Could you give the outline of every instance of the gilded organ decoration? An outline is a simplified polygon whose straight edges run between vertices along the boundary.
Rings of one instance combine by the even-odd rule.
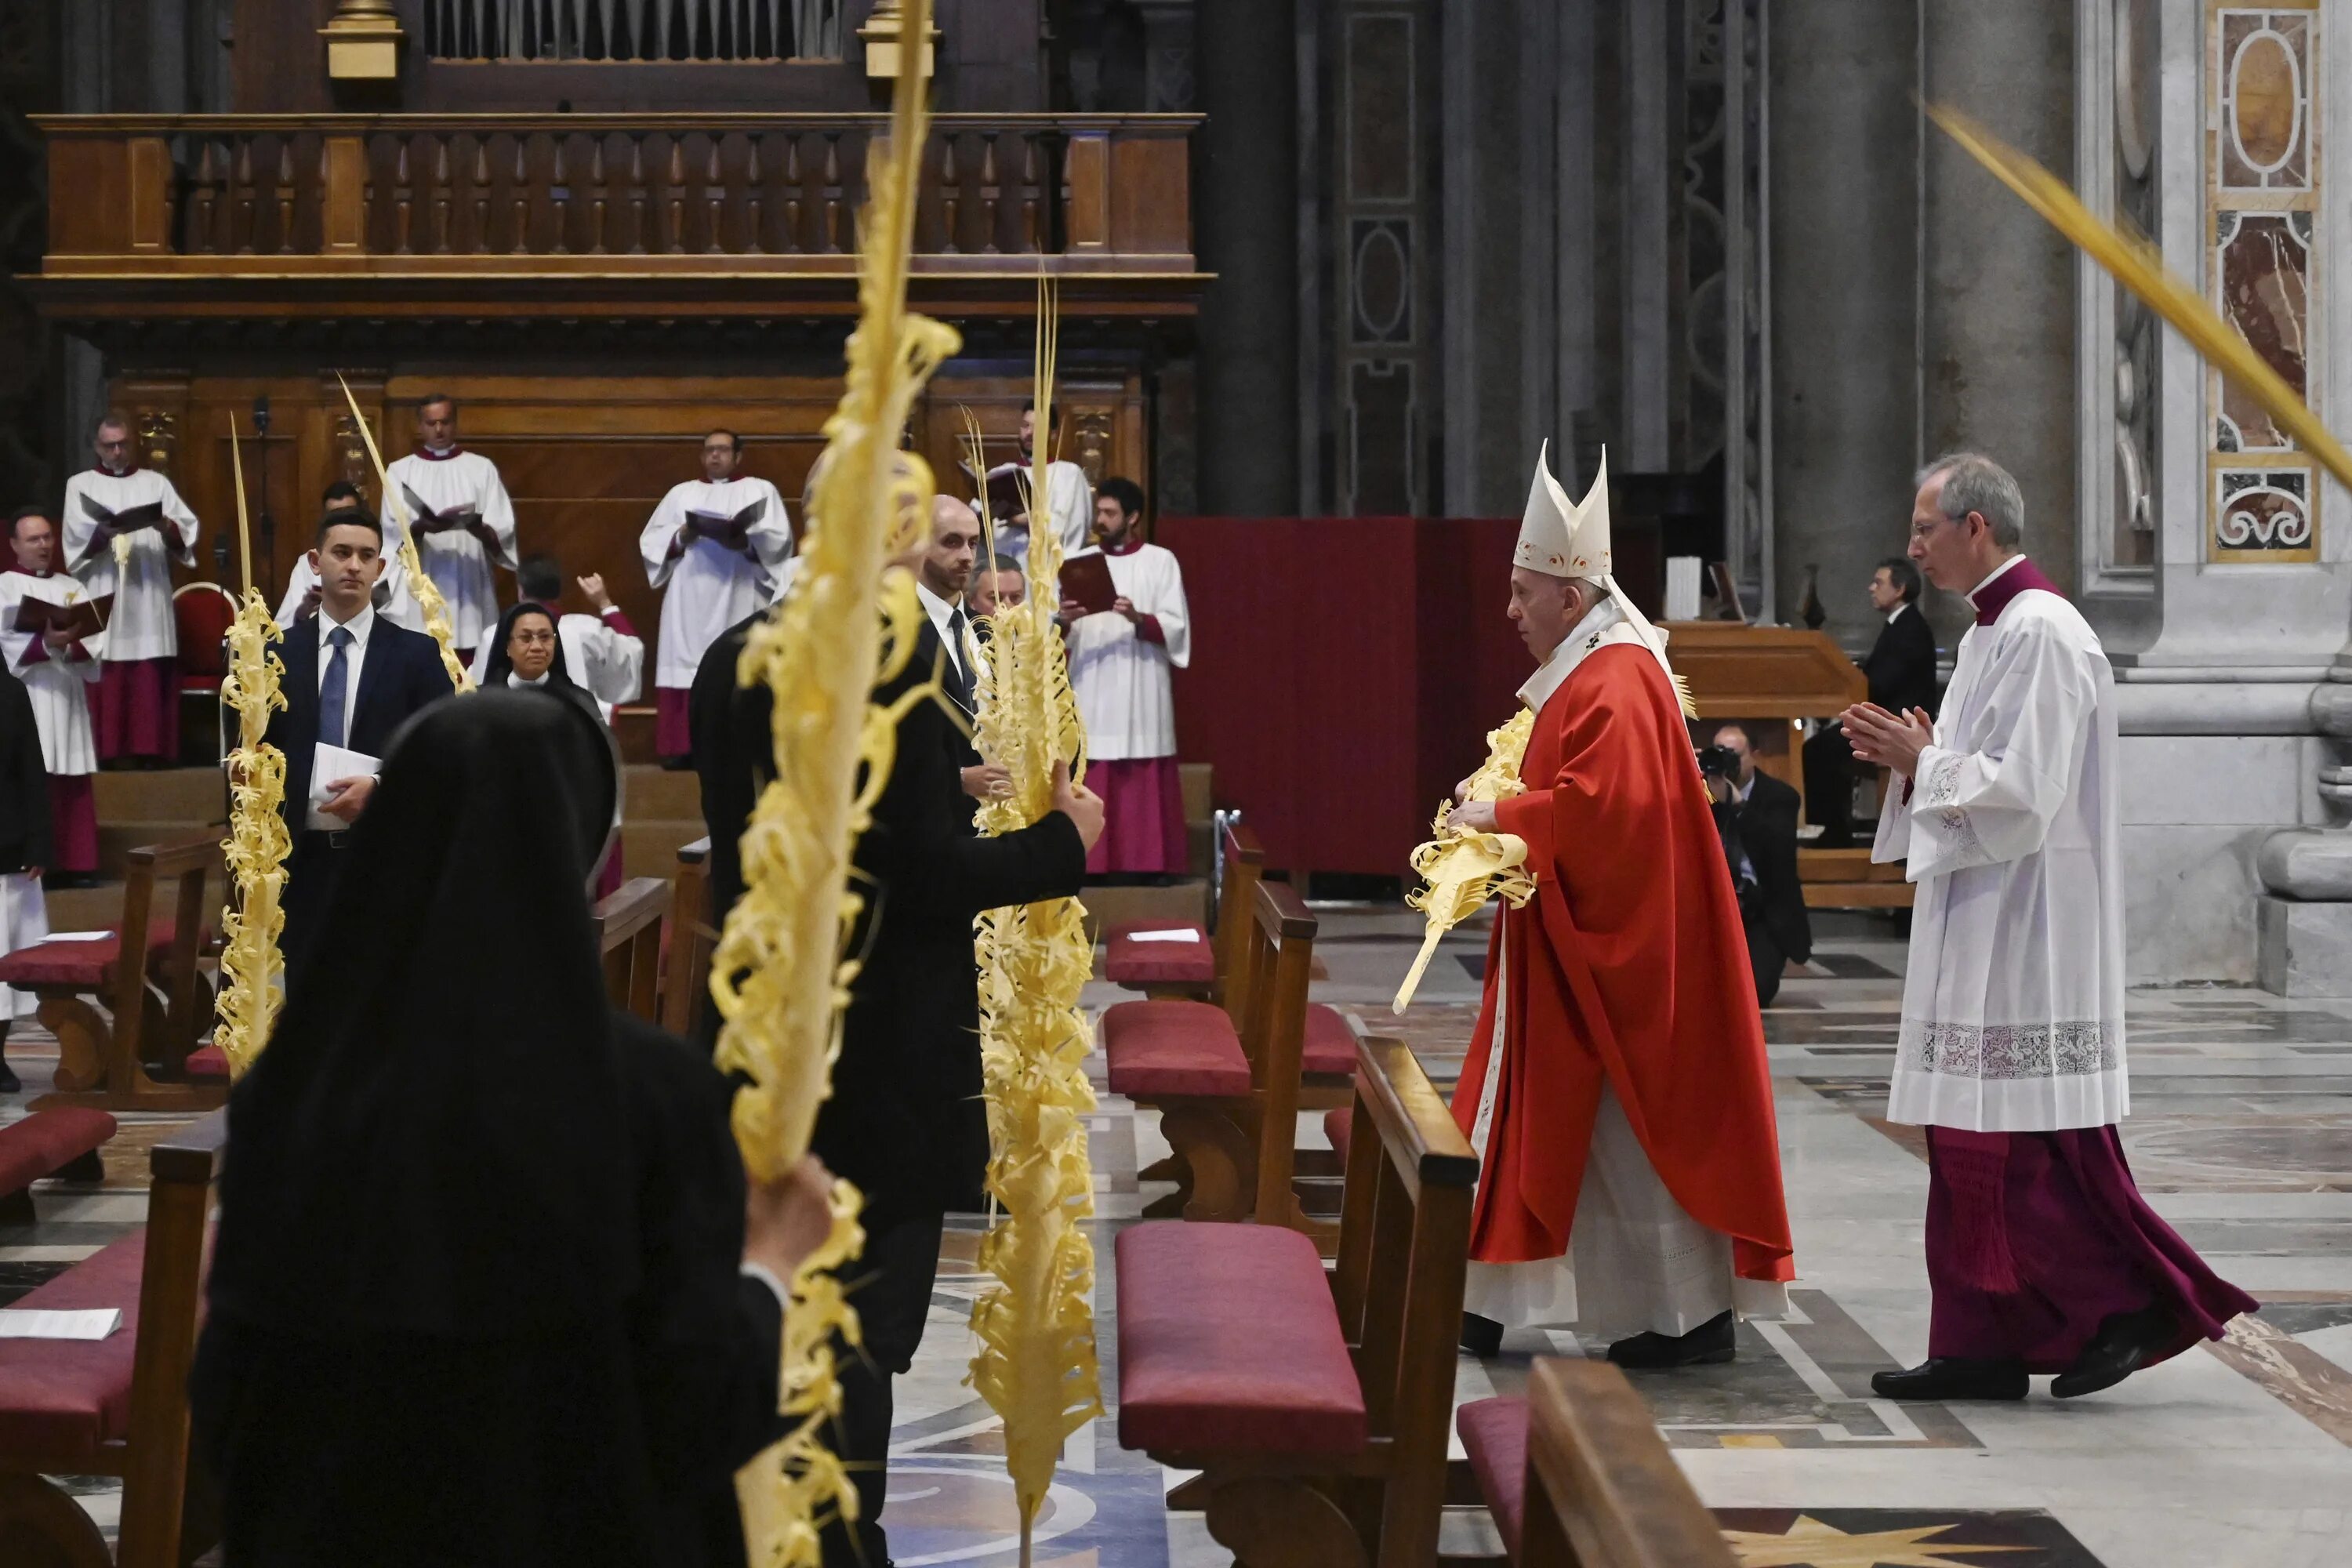
[[[1115,443],[1116,410],[1105,407],[1076,407],[1069,416],[1074,439],[1071,449],[1063,455],[1081,467],[1090,486],[1099,487],[1105,477],[1116,473],[1111,462]]]
[[[2209,3],[2206,69],[2208,285],[2218,310],[2299,397],[2310,398],[2308,359],[2320,172],[2315,95],[2321,39],[2317,0],[2280,0],[2252,9]],[[2319,559],[2317,486],[2312,465],[2292,440],[2242,388],[2209,370],[2209,560],[2223,563],[2294,563]]]
[[[177,442],[176,419],[172,414],[159,410],[142,410],[136,416],[135,440],[140,465],[168,475],[173,471]]]
[[[354,417],[348,412],[335,416],[333,427],[333,446],[337,477],[352,486],[373,502],[372,485],[374,477],[366,445]]]

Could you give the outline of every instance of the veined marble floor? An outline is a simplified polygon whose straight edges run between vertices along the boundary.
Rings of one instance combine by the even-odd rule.
[[[1799,1271],[1788,1320],[1743,1325],[1738,1363],[1636,1379],[1686,1471],[1753,1567],[2340,1568],[2352,1563],[2352,1007],[2209,988],[2135,993],[2129,1009],[2137,1111],[2124,1135],[2144,1190],[2189,1240],[2265,1305],[2221,1344],[2198,1348],[2100,1396],[2061,1405],[2041,1391],[2021,1405],[1898,1406],[1869,1397],[1868,1373],[1924,1354],[1928,1303],[1919,1238],[1927,1174],[1917,1137],[1882,1121],[1904,950],[1884,920],[1818,916],[1816,963],[1766,1013]],[[899,1564],[1012,1564],[1013,1517],[995,1418],[963,1385],[978,1221],[950,1222],[929,1340],[899,1394],[888,1520]],[[1161,1498],[1176,1478],[1117,1446],[1115,1422],[1102,1418],[1074,1434],[1039,1539],[1039,1568],[1202,1568],[1228,1562],[1194,1517],[1167,1515]],[[1449,938],[1408,1018],[1391,1019],[1386,1004],[1419,939],[1420,919],[1397,908],[1323,908],[1317,996],[1412,1043],[1441,1083],[1454,1079],[1476,999],[1483,934]],[[38,1226],[0,1232],[0,1300],[9,1300],[140,1221],[149,1125],[131,1119],[110,1151],[105,1189],[37,1188]],[[1149,1199],[1135,1173],[1164,1152],[1153,1118],[1107,1094],[1091,1131],[1098,1198],[1099,1313],[1107,1403],[1117,1404],[1110,1238]],[[1564,1332],[1514,1335],[1498,1358],[1461,1362],[1460,1398],[1517,1390],[1532,1355],[1598,1352]],[[29,1082],[45,1079],[54,1047],[19,1037],[8,1055]],[[110,1531],[118,1500],[110,1481],[78,1484],[85,1506]],[[1492,1539],[1481,1514],[1449,1517],[1449,1546]],[[1097,984],[1087,1000],[1105,1006],[1125,994]],[[1321,1142],[1313,1118],[1302,1118],[1301,1145]]]

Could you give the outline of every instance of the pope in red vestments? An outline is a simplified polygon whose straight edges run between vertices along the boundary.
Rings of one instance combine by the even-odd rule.
[[[1540,666],[1520,697],[1537,714],[1519,772],[1526,794],[1457,809],[1456,823],[1523,839],[1536,892],[1524,907],[1501,910],[1490,942],[1484,1002],[1453,1109],[1483,1158],[1472,1230],[1468,1309],[1488,1327],[1562,1323],[1613,1337],[1611,1358],[1630,1365],[1667,1366],[1730,1359],[1736,1311],[1778,1310],[1793,1271],[1769,1070],[1738,903],[1659,633],[1625,600],[1610,576],[1605,467],[1581,507],[1572,505],[1540,461],[1515,564],[1510,611]]]

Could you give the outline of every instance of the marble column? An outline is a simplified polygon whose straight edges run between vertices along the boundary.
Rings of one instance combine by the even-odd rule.
[[[2075,258],[2073,247],[1946,137],[1929,128],[1923,134],[1921,422],[1925,455],[1962,447],[1983,451],[2015,473],[2026,499],[2027,550],[2061,587],[2073,587],[2075,574]],[[1964,108],[2011,143],[2066,179],[2074,172],[2075,91],[2074,7],[2044,0],[1921,6],[1922,96]],[[1961,605],[1944,606],[1951,626],[1966,624]]]
[[[1779,617],[1793,621],[1810,568],[1819,567],[1827,631],[1852,648],[1865,648],[1878,627],[1863,589],[1874,561],[1902,551],[1918,445],[1917,313],[1918,120],[1912,99],[1917,41],[1915,8],[1899,5],[1856,6],[1839,0],[1780,0],[1771,7],[1769,174],[1775,577]]]
[[[1295,512],[1299,492],[1297,432],[1298,264],[1296,35],[1291,8],[1251,0],[1202,0],[1196,36],[1196,87],[1206,121],[1199,133],[1196,233],[1202,268],[1217,275],[1203,299],[1200,330],[1198,499],[1202,510],[1223,515],[1284,515]]]

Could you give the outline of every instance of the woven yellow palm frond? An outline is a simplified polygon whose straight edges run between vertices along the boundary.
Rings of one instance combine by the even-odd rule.
[[[227,667],[221,691],[222,704],[237,715],[238,740],[229,757],[232,802],[229,836],[223,843],[227,870],[238,889],[237,901],[224,912],[215,1040],[225,1054],[232,1078],[241,1077],[267,1045],[283,994],[278,979],[286,862],[291,840],[281,812],[285,791],[286,758],[264,739],[272,710],[284,708],[282,664],[268,646],[282,636],[267,602],[253,582],[248,516],[237,437],[233,417],[230,431],[246,590],[227,636]]]
[[[1536,890],[1532,875],[1524,868],[1528,845],[1514,835],[1466,831],[1448,825],[1454,803],[1441,802],[1433,824],[1433,839],[1415,848],[1410,861],[1424,885],[1407,899],[1409,905],[1425,914],[1425,938],[1392,1003],[1392,1013],[1405,1012],[1443,935],[1476,911],[1490,898],[1500,897],[1514,907],[1524,905]],[[1518,772],[1537,715],[1524,706],[1512,720],[1488,734],[1488,755],[1467,782],[1465,801],[1500,801],[1526,793]]]
[[[1001,1417],[1020,1518],[1023,1564],[1030,1561],[1033,1528],[1066,1436],[1102,1410],[1092,1309],[1096,1259],[1085,1223],[1092,1215],[1092,1182],[1084,1119],[1096,1104],[1083,1065],[1093,1046],[1091,1026],[1078,1002],[1094,957],[1077,900],[1058,899],[985,912],[975,926],[981,975],[982,1041],[992,1149],[988,1184],[1003,1215],[982,1242],[978,1262],[994,1279],[973,1308],[972,1327],[982,1342],[969,1381]],[[997,836],[1033,824],[1050,809],[1055,764],[1084,773],[1085,739],[1055,616],[1062,548],[1056,529],[1032,525],[1024,603],[997,611],[979,679],[976,741],[982,754],[1011,774],[1010,796],[982,805],[982,831]],[[1051,431],[1058,307],[1052,283],[1041,279],[1037,330],[1036,429]],[[1027,495],[1032,520],[1045,517],[1037,494]],[[977,458],[979,432],[970,426],[967,438]],[[1031,465],[1041,472],[1050,451]]]
[[[1943,105],[1924,104],[1927,115],[2044,219],[2180,333],[2208,363],[2239,384],[2305,450],[2342,483],[2352,487],[2352,458],[2294,390],[2190,283],[2168,269],[2158,247],[2091,213],[2061,179],[1964,113]]]
[[[872,195],[860,228],[860,323],[849,340],[844,397],[830,422],[799,574],[780,607],[751,627],[737,672],[743,685],[764,684],[772,695],[772,773],[741,841],[746,892],[728,917],[713,959],[712,994],[724,1020],[716,1061],[751,1079],[733,1103],[733,1127],[748,1172],[763,1183],[787,1173],[808,1152],[820,1104],[827,1097],[855,963],[845,951],[862,903],[850,889],[851,856],[893,765],[897,722],[913,702],[937,700],[937,683],[920,684],[887,708],[873,701],[874,687],[905,667],[922,617],[909,574],[884,569],[929,526],[929,468],[895,446],[916,395],[961,341],[951,329],[907,311],[906,290],[916,191],[928,121],[912,50],[895,89],[889,142],[876,142],[868,163]],[[780,1407],[793,1421],[788,1435],[737,1473],[751,1568],[816,1568],[820,1531],[832,1518],[855,1519],[856,1490],[822,1436],[842,1400],[830,1346],[835,1336],[858,1343],[857,1318],[835,1275],[862,1250],[856,1191],[845,1182],[835,1187],[833,1234],[791,1280],[780,1369]],[[919,37],[929,27],[929,0],[907,0],[905,25]]]
[[[346,381],[337,376],[378,477],[381,492],[398,522],[401,534],[400,557],[408,579],[409,590],[423,616],[426,633],[433,637],[456,691],[465,693],[473,690],[472,679],[457,655],[446,599],[425,572],[415,539],[414,527],[399,486],[391,479],[372,430]]]

